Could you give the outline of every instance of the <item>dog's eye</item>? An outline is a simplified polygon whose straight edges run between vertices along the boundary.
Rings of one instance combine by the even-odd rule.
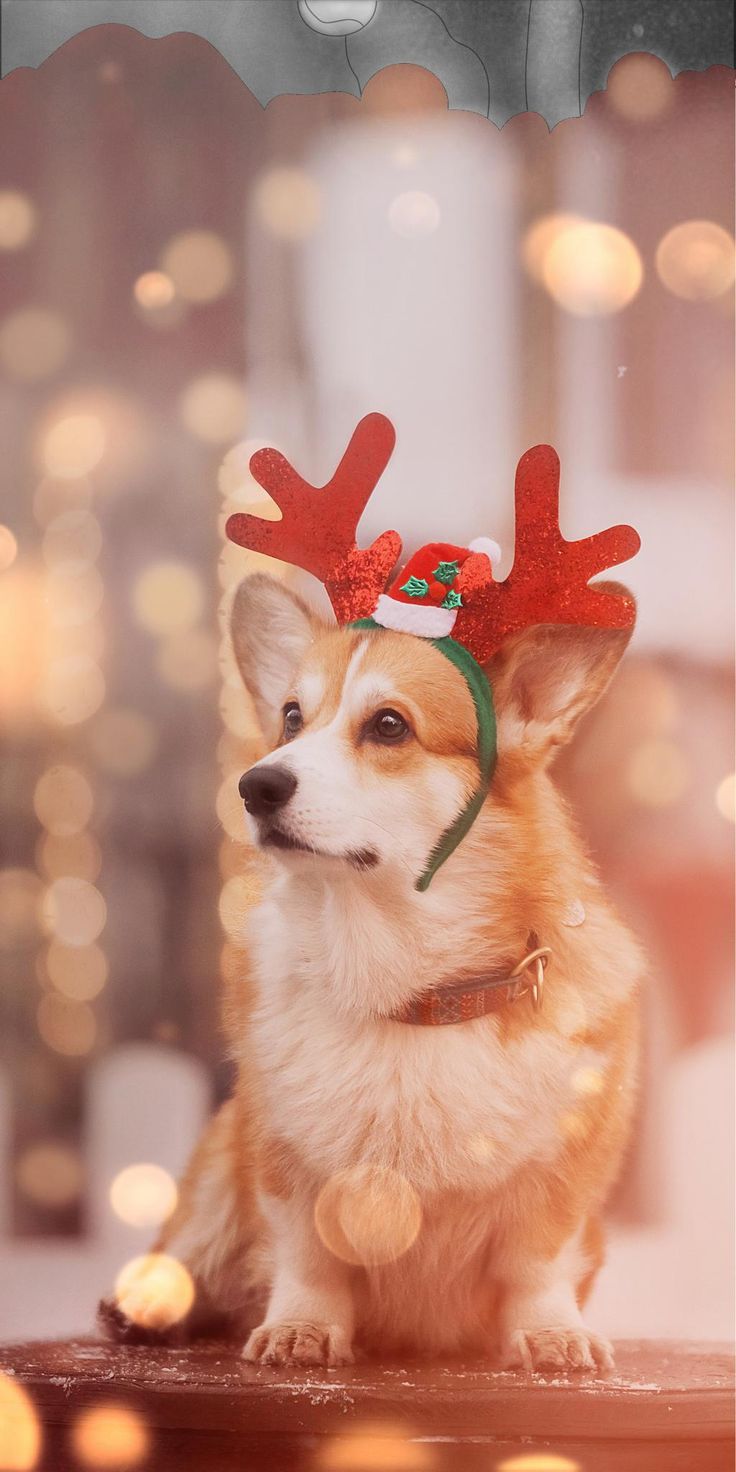
[[[299,706],[297,702],[291,701],[284,706],[283,713],[283,731],[285,739],[290,739],[294,736],[299,733],[303,726],[303,717]]]
[[[409,734],[409,728],[403,717],[393,709],[381,709],[372,719],[369,726],[369,731],[372,736],[382,742],[391,743],[397,742]]]

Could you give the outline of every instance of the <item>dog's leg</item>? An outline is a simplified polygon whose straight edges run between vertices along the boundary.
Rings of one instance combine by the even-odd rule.
[[[244,1357],[250,1361],[276,1365],[292,1364],[333,1366],[353,1362],[351,1347],[354,1325],[354,1310],[349,1268],[325,1248],[314,1227],[313,1202],[308,1195],[300,1193],[285,1200],[267,1195],[260,1204],[272,1231],[273,1271],[272,1287],[265,1320],[251,1335],[244,1349]]]
[[[210,1122],[195,1151],[180,1186],[179,1205],[152,1250],[176,1259],[190,1273],[195,1289],[194,1304],[184,1320],[177,1317],[167,1279],[156,1272],[145,1272],[112,1299],[101,1302],[98,1317],[101,1328],[116,1338],[128,1341],[179,1341],[224,1325],[230,1319],[253,1323],[252,1300],[258,1277],[255,1261],[259,1225],[253,1197],[249,1141],[237,1099],[228,1101]]]
[[[588,1228],[581,1228],[564,1242],[552,1257],[543,1257],[534,1253],[522,1230],[515,1249],[507,1247],[502,1260],[501,1350],[504,1366],[532,1371],[543,1369],[613,1369],[613,1353],[609,1342],[587,1330],[579,1306],[597,1265],[590,1258]]]

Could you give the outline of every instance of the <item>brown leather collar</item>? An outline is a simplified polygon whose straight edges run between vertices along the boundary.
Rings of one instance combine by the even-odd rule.
[[[527,951],[520,961],[511,969],[504,967],[471,980],[443,984],[427,991],[409,1002],[400,1010],[391,1014],[389,1020],[423,1026],[443,1026],[481,1018],[526,995],[531,995],[534,1011],[541,1010],[543,996],[544,972],[551,955],[550,947],[540,947],[537,935],[531,931],[527,941]],[[523,979],[530,969],[532,973],[531,981]]]

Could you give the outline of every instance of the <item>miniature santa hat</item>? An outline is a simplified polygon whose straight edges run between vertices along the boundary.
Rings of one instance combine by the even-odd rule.
[[[372,616],[375,622],[385,628],[431,639],[444,638],[452,633],[459,608],[464,604],[458,575],[471,552],[483,552],[492,562],[500,559],[500,549],[497,543],[488,538],[476,538],[467,548],[441,543],[427,544],[416,552],[386,591],[380,594]]]

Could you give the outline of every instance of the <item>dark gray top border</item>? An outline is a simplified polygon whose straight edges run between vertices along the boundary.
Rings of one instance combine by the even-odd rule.
[[[450,107],[482,114],[499,126],[520,112],[538,112],[552,128],[561,120],[581,114],[590,94],[604,87],[610,69],[621,56],[633,51],[653,52],[667,64],[671,73],[733,62],[734,25],[730,0],[0,0],[2,76],[19,67],[37,67],[76,34],[96,24],[125,24],[154,39],[182,31],[202,36],[220,53],[263,106],[278,95],[344,92],[358,97],[374,73],[401,61],[430,70],[444,86]]]

